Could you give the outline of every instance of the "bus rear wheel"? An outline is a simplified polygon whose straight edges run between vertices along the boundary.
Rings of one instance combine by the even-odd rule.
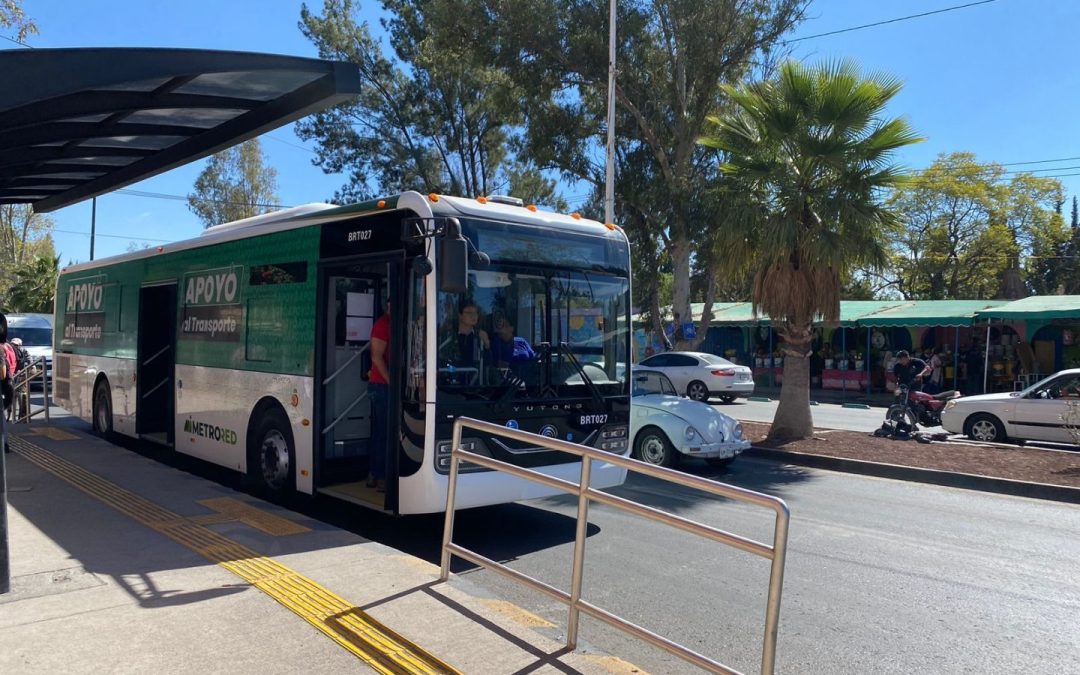
[[[292,493],[295,483],[295,452],[292,432],[286,416],[279,409],[271,408],[262,414],[249,435],[248,460],[248,475],[253,481],[256,489],[270,498],[281,499]]]
[[[107,380],[101,379],[95,387],[93,402],[93,430],[101,436],[107,438],[111,435],[113,430],[112,421],[111,398],[111,390]]]

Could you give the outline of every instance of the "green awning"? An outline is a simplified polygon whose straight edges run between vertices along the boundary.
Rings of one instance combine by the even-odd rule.
[[[970,326],[975,322],[977,312],[1003,305],[1007,301],[995,300],[944,300],[942,301],[912,301],[890,307],[858,319],[858,325],[866,327],[890,327],[935,326],[962,327]]]
[[[1061,319],[1080,319],[1080,295],[1053,295],[1051,296],[1033,296],[977,312],[976,317],[981,320],[995,319],[1006,320],[1038,320]]]

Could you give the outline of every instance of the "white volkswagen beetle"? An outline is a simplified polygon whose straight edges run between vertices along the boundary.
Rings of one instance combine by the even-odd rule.
[[[632,372],[631,437],[633,444],[633,457],[641,461],[667,467],[675,466],[681,456],[704,458],[712,466],[726,466],[739,454],[750,447],[750,442],[743,438],[741,423],[706,404],[680,397],[669,378],[661,372],[634,368]]]
[[[1010,439],[1076,444],[1080,428],[1080,369],[1072,369],[1059,372],[1019,392],[996,393],[959,398],[947,403],[941,417],[943,428],[952,433],[964,434],[977,441],[990,442],[1004,442]]]

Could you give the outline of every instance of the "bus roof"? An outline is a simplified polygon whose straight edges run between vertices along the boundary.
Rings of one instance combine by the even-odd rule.
[[[514,222],[565,231],[598,235],[611,235],[610,228],[594,220],[521,206],[522,207],[467,198],[436,195],[423,196],[415,192],[405,192],[400,195],[343,206],[315,203],[280,210],[240,220],[209,227],[197,237],[132,252],[72,265],[63,269],[63,274],[99,268],[126,261],[134,260],[246,238],[263,234],[338,221],[359,215],[385,210],[410,209],[421,217],[454,216]]]

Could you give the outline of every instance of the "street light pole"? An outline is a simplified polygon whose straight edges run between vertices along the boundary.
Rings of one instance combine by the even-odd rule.
[[[96,197],[92,199],[92,213],[90,237],[90,252],[89,259],[92,261],[94,257],[95,231],[96,227]]]
[[[615,89],[616,67],[616,0],[609,0],[609,53],[608,76],[607,125],[606,169],[605,182],[605,223],[614,224],[615,220],[614,207],[614,162],[615,140]]]

